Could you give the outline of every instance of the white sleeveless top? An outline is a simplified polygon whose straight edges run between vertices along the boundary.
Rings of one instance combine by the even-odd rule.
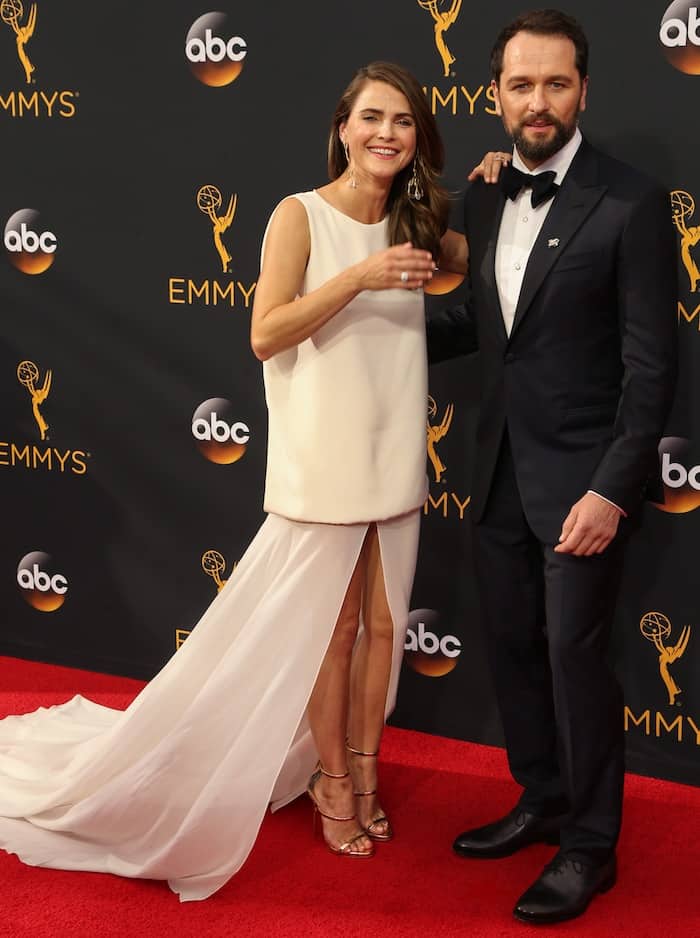
[[[269,418],[266,482],[264,510],[295,520],[344,524],[385,520],[419,507],[427,496],[426,459],[427,369],[423,292],[399,290],[363,291],[311,337],[264,362],[263,370]],[[359,223],[329,204],[315,191],[294,195],[306,209],[310,232],[310,254],[301,295],[316,289],[338,273],[388,246],[388,218],[376,224]]]

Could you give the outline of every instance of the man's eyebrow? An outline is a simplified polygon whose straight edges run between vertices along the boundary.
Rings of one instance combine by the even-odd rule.
[[[520,75],[516,74],[506,79],[506,84],[510,84],[516,82],[531,81],[532,77],[525,74]],[[555,74],[546,76],[546,81],[571,82],[571,76],[564,74]]]

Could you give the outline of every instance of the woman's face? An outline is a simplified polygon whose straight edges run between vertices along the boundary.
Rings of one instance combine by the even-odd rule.
[[[389,84],[379,81],[367,81],[359,93],[347,121],[339,126],[341,141],[346,142],[349,148],[351,161],[356,178],[361,181],[363,177],[388,182],[413,159],[416,148],[416,127],[409,103],[404,94]]]

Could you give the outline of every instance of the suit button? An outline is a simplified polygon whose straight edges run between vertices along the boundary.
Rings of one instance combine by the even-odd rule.
[[[516,357],[514,353],[512,352],[507,352],[505,355],[504,360],[506,363],[510,363],[514,361]]]

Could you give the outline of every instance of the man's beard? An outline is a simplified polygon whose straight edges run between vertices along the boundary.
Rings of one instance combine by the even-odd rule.
[[[569,124],[565,124],[551,114],[546,117],[547,121],[553,126],[555,133],[551,138],[544,140],[531,140],[525,137],[524,128],[528,125],[528,121],[524,120],[511,135],[519,153],[523,158],[538,164],[548,160],[563,148],[572,138],[576,130],[578,117],[578,111]]]

